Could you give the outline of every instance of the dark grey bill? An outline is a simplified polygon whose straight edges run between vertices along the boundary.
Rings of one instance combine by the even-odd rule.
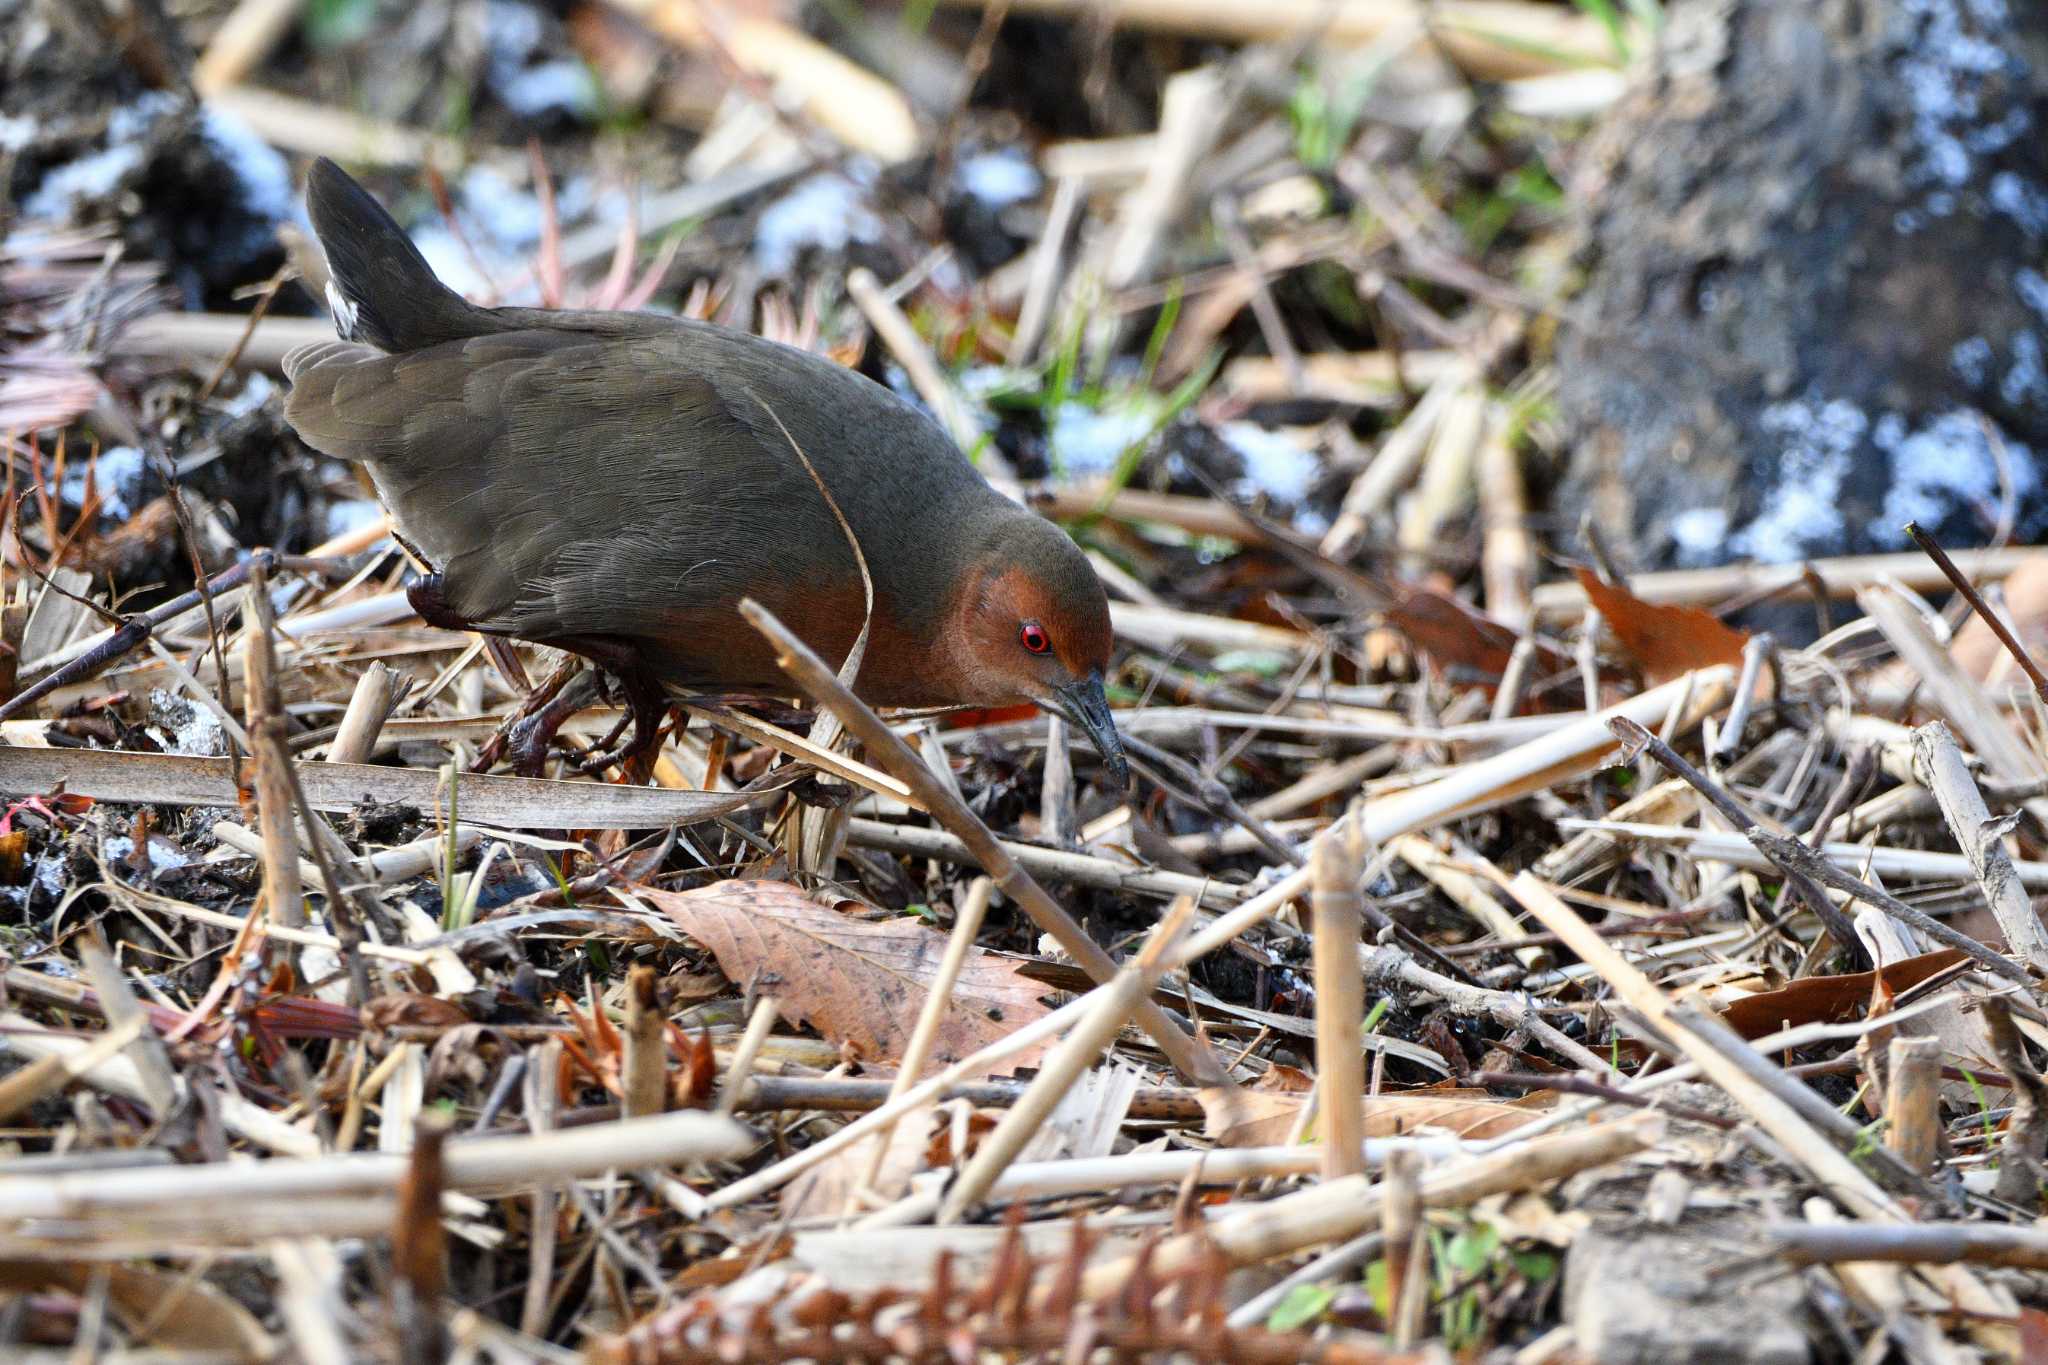
[[[1088,678],[1057,690],[1052,705],[1063,717],[1086,734],[1102,758],[1116,789],[1123,790],[1129,786],[1129,770],[1122,741],[1106,698],[1100,674],[1091,674]]]

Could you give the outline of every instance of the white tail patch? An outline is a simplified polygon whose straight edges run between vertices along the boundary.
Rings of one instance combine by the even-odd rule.
[[[360,340],[357,334],[357,308],[344,294],[335,280],[330,277],[325,290],[325,296],[336,326],[337,333],[345,340],[352,341]]]

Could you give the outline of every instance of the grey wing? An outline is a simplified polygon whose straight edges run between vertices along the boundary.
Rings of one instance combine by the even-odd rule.
[[[678,608],[728,606],[778,568],[772,561],[794,543],[851,562],[842,538],[799,465],[782,452],[764,452],[760,437],[668,338],[594,337],[586,333],[532,330],[480,336],[398,356],[340,341],[306,347],[287,358],[289,421],[316,450],[367,464],[402,533],[442,574],[449,607],[480,628],[536,639],[583,634],[658,636],[673,630]]]

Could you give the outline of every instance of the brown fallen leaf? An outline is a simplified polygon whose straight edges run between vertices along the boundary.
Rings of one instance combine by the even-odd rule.
[[[1642,601],[1621,585],[1606,582],[1588,567],[1576,567],[1576,577],[1626,653],[1642,671],[1647,681],[1655,684],[1703,667],[1739,662],[1749,634],[1729,626],[1702,608],[1676,604],[1655,604]]]
[[[1364,1098],[1364,1137],[1373,1138],[1408,1136],[1423,1132],[1474,1140],[1492,1139],[1544,1116],[1560,1097],[1557,1092],[1539,1091],[1511,1101],[1498,1099],[1481,1089],[1449,1087]],[[1228,1094],[1214,1087],[1197,1094],[1209,1118],[1205,1133],[1224,1147],[1274,1146],[1286,1143],[1307,1097],[1303,1093],[1254,1087]]]
[[[1735,999],[1721,1012],[1721,1020],[1746,1038],[1758,1038],[1783,1028],[1813,1023],[1839,1022],[1862,1017],[1873,998],[1873,987],[1881,980],[1887,994],[1897,994],[1962,960],[1965,955],[1958,949],[1945,949],[1892,963],[1878,971],[1802,978],[1782,988]]]
[[[905,1113],[890,1132],[880,1163],[875,1162],[875,1139],[858,1142],[826,1159],[815,1170],[783,1187],[778,1208],[783,1219],[796,1220],[818,1215],[839,1216],[855,1206],[848,1201],[864,1189],[879,1201],[893,1201],[908,1193],[912,1176],[926,1167],[927,1149],[939,1111],[936,1102],[928,1102]]]
[[[1504,674],[1519,636],[1517,632],[1451,595],[1426,588],[1411,589],[1385,612],[1388,623],[1399,629],[1419,649],[1443,667],[1460,667],[1489,682],[1497,682]],[[1547,672],[1567,665],[1570,661],[1548,645],[1539,645],[1540,662]]]
[[[140,1344],[171,1353],[198,1353],[217,1360],[256,1362],[272,1360],[279,1348],[255,1317],[235,1299],[201,1279],[185,1274],[124,1265],[98,1266],[107,1276],[107,1301],[114,1316],[130,1333],[141,1333]],[[0,1290],[34,1293],[57,1290],[80,1296],[90,1291],[95,1267],[87,1262],[0,1261]]]
[[[777,997],[785,1021],[809,1025],[871,1064],[900,1061],[943,954],[947,937],[906,916],[874,923],[822,908],[793,884],[764,881],[729,881],[687,892],[646,891],[641,894],[714,954],[726,976],[737,982],[762,981],[761,993]],[[1050,1012],[1039,998],[1046,988],[1021,975],[1014,963],[977,948],[969,952],[941,1020],[925,1071],[937,1071]],[[1045,1049],[1036,1048],[1009,1059],[1001,1073],[1037,1064]]]

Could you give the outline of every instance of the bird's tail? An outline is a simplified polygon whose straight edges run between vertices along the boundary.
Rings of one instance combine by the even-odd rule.
[[[329,264],[328,300],[339,333],[347,340],[367,342],[389,353],[402,353],[503,328],[491,312],[468,302],[437,279],[427,261],[376,199],[332,161],[324,157],[316,160],[308,176],[308,211]]]

